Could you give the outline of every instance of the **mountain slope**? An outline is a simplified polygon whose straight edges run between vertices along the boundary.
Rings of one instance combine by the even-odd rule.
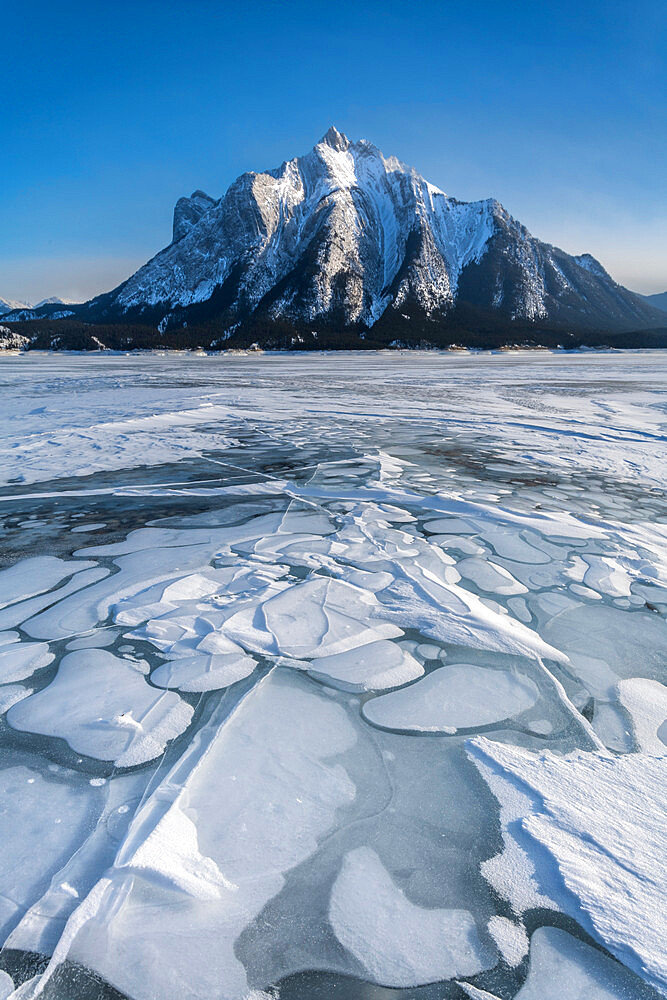
[[[68,305],[73,304],[73,300],[65,299],[55,296],[46,298],[37,303],[33,308],[38,309],[41,307],[48,305]]]
[[[658,309],[663,312],[667,312],[667,290],[665,292],[639,296],[647,303],[654,308]]]
[[[91,322],[139,322],[158,326],[160,331],[216,320],[223,336],[247,322],[285,322],[308,327],[322,325],[369,330],[382,318],[382,326],[398,330],[418,320],[429,328],[447,326],[469,306],[503,322],[540,322],[577,328],[620,330],[659,326],[662,316],[638,296],[618,285],[590,255],[573,257],[536,239],[494,199],[465,203],[448,196],[394,157],[386,157],[367,140],[353,143],[333,127],[311,151],[271,171],[242,174],[219,201],[199,190],[176,203],[172,242],[119,287],[71,311],[79,319]],[[65,315],[52,306],[33,311],[31,317]]]
[[[9,321],[22,322],[45,317],[52,319],[60,319],[74,315],[74,311],[68,307],[73,304],[72,300],[68,300],[57,297],[48,297],[33,305],[28,303],[14,302],[0,299],[0,316]]]
[[[29,304],[22,302],[0,298],[0,317],[14,311],[29,308],[31,308]]]

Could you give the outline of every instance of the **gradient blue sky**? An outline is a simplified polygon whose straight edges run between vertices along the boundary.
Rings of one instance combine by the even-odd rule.
[[[111,288],[170,240],[172,207],[178,197],[200,187],[218,198],[240,172],[274,166],[309,149],[332,123],[353,138],[365,137],[412,165],[448,193],[464,200],[495,196],[536,235],[571,252],[593,252],[620,282],[644,293],[667,290],[666,21],[664,0],[561,2],[468,2],[305,3],[125,2],[27,2],[3,7],[3,53],[0,65],[0,296],[33,300],[55,294],[80,299]]]

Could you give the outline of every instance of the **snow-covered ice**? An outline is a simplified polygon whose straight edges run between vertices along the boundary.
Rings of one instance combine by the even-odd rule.
[[[529,948],[528,937],[524,926],[504,916],[494,915],[488,923],[488,930],[495,942],[504,960],[511,966],[519,965],[528,952]]]
[[[237,652],[217,654],[198,653],[191,656],[173,660],[158,666],[151,676],[152,683],[163,688],[173,688],[189,692],[202,692],[224,688],[248,676],[256,668],[256,662],[252,657],[245,655],[239,647]]]
[[[309,673],[314,677],[343,690],[356,691],[380,690],[400,686],[421,676],[424,671],[423,666],[406,650],[396,643],[380,639],[344,652],[311,659]]]
[[[12,642],[5,645],[0,645],[0,684],[23,680],[30,677],[35,671],[47,665],[53,661],[55,655],[50,652],[48,643]]]
[[[516,995],[515,1000],[648,1000],[654,994],[643,986],[640,980],[617,962],[584,942],[555,927],[544,926],[535,930],[530,942],[530,964],[526,981]],[[461,981],[462,987],[471,1000],[500,1000],[497,996]]]
[[[631,716],[634,736],[640,751],[660,756],[667,756],[667,687],[658,681],[642,678],[627,678],[618,683],[618,697],[621,704]]]
[[[545,885],[559,908],[584,924],[613,954],[657,988],[667,993],[667,947],[662,923],[667,906],[665,817],[667,813],[667,758],[634,753],[616,757],[579,752],[565,756],[538,754],[478,737],[470,743],[470,754],[508,785],[513,798],[517,787],[528,796],[507,828],[507,834],[521,844],[530,858],[539,884]]]

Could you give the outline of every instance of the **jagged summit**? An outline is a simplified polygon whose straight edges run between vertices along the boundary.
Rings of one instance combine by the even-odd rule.
[[[611,281],[612,279],[600,262],[589,253],[585,253],[575,256],[574,258],[579,264],[582,267],[591,273]]]
[[[215,204],[215,200],[204,192],[198,189],[189,198],[183,197],[178,200],[174,210],[172,242],[176,242],[186,235],[211,206]]]
[[[338,131],[333,124],[321,139],[318,145],[325,144],[338,151],[344,151],[350,148],[351,142],[345,134]]]
[[[386,156],[368,140],[352,141],[332,125],[310,152],[286,161],[277,169],[241,174],[219,200],[200,190],[178,200],[174,210],[172,242],[116,289],[76,309],[88,321],[137,321],[158,325],[161,330],[213,318],[232,329],[249,320],[368,329],[380,322],[397,328],[417,320],[439,328],[464,307],[505,321],[539,321],[583,327],[626,329],[654,325],[661,316],[639,297],[617,285],[591,255],[571,256],[536,239],[493,198],[466,203],[449,196],[394,156]]]
[[[5,315],[13,311],[24,309],[31,308],[30,304],[15,300],[0,298],[0,315]]]
[[[24,302],[9,301],[0,298],[0,316],[8,321],[23,321],[42,317],[46,315],[53,319],[74,315],[74,311],[69,308],[74,302],[71,300],[53,296],[41,300],[34,305]]]

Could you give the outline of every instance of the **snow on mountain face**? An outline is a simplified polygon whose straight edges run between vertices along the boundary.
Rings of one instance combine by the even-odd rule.
[[[173,228],[173,237],[172,242],[176,242],[186,235],[208,210],[215,204],[215,200],[202,191],[197,189],[189,198],[180,198],[176,204],[174,211]]]
[[[0,299],[0,315],[7,321],[25,321],[47,316],[52,320],[73,316],[73,311],[68,309],[60,310],[53,308],[60,305],[65,306],[74,304],[72,300],[63,299],[58,297],[50,297],[42,300],[34,305],[15,301]]]
[[[650,311],[639,297],[617,285],[588,253],[575,258],[536,239],[495,200],[462,203],[430,184],[413,169],[364,140],[353,142],[332,127],[307,155],[285,162],[276,170],[241,175],[218,202],[200,190],[176,202],[172,243],[109,295],[88,303],[89,315],[107,319],[130,313],[160,322],[160,329],[185,323],[188,308],[209,302],[207,313],[237,321],[253,316],[297,322],[323,320],[371,326],[385,313],[405,317],[416,312],[433,320],[444,316],[460,301],[515,319],[552,319],[590,326],[646,326]]]
[[[13,310],[31,308],[28,303],[0,298],[0,315],[5,315]]]
[[[117,299],[124,308],[147,304],[188,305],[206,300],[240,268],[231,304],[245,312],[253,310],[269,295],[269,314],[309,318],[341,309],[347,322],[373,323],[393,297],[398,305],[412,292],[428,311],[452,305],[461,268],[480,256],[493,230],[494,202],[464,204],[448,197],[394,157],[385,158],[376,147],[365,141],[353,143],[332,128],[308,155],[285,163],[276,171],[243,174],[217,204],[201,192],[178,202],[174,219],[174,242],[123,285]]]
[[[50,305],[66,305],[73,304],[74,300],[69,299],[65,299],[55,296],[46,298],[38,302],[33,308],[37,309],[43,306]]]
[[[27,346],[28,342],[28,338],[12,331],[10,328],[0,325],[0,351],[15,350],[21,350]]]
[[[601,264],[590,253],[584,253],[573,258],[582,268],[594,275],[611,280],[609,275]]]

